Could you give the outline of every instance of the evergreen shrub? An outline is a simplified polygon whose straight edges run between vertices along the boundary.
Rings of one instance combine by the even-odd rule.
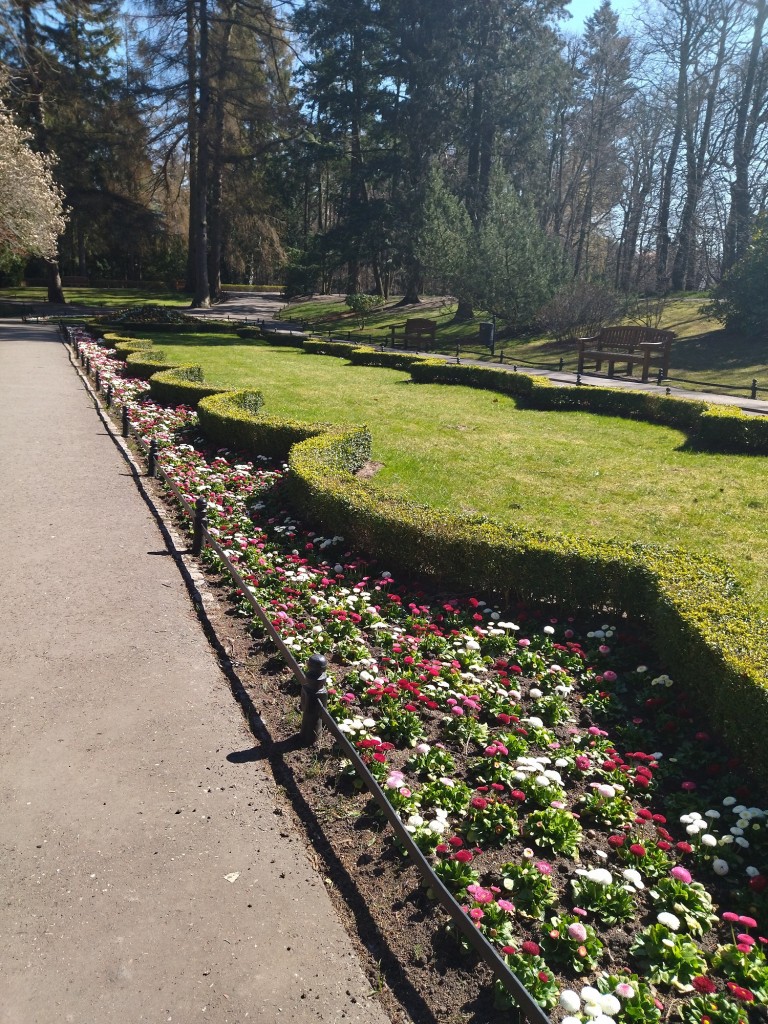
[[[152,348],[128,352],[126,359],[126,375],[148,381],[153,374],[163,370],[173,369],[183,365],[169,358],[164,351]]]
[[[149,379],[151,397],[158,402],[173,407],[182,405],[194,408],[202,398],[217,394],[225,393],[229,390],[204,383],[204,374],[201,367],[190,365],[154,373]]]

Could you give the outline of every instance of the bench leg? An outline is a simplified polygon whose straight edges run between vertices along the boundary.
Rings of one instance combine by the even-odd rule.
[[[615,373],[615,360],[609,358],[608,363],[608,374],[609,378],[613,378]]]
[[[649,378],[650,362],[650,352],[646,351],[644,355],[643,363],[642,368],[642,381],[646,384]]]

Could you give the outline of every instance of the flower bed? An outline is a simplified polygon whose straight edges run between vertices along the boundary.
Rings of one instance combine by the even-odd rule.
[[[131,423],[141,437],[158,441],[162,466],[188,498],[206,497],[210,527],[299,660],[319,650],[333,661],[330,707],[345,733],[352,737],[419,845],[434,859],[435,871],[460,898],[470,918],[497,946],[540,1004],[568,1022],[629,1023],[673,1017],[695,1024],[716,1024],[764,1017],[768,999],[768,965],[765,955],[767,821],[756,785],[741,764],[698,722],[692,695],[657,667],[643,642],[625,622],[601,621],[589,627],[581,617],[493,605],[480,595],[460,598],[414,592],[350,550],[342,536],[320,536],[280,510],[284,470],[219,454],[209,460],[189,441],[197,421],[190,409],[164,410],[143,398],[147,385],[118,377],[119,367],[103,349],[85,343],[91,366],[127,406]]]

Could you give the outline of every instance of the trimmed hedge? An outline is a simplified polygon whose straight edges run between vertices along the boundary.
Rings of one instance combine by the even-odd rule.
[[[240,448],[253,453],[283,460],[287,458],[294,444],[313,438],[332,436],[337,447],[329,458],[352,473],[370,458],[371,436],[366,427],[341,428],[325,423],[317,423],[256,415],[264,402],[261,392],[242,391],[231,392],[202,400],[198,409],[201,426],[209,438],[222,446]]]
[[[194,408],[203,398],[218,394],[226,393],[229,389],[218,387],[204,383],[204,373],[200,366],[189,365],[154,373],[149,379],[150,393],[153,399],[162,404],[174,407],[180,405]]]
[[[692,440],[696,447],[703,450],[733,453],[742,453],[766,456],[768,452],[768,417],[748,416],[742,410],[731,407],[709,405],[699,420],[696,436]]]
[[[504,526],[480,516],[464,516],[398,499],[350,475],[370,457],[370,435],[366,427],[344,428],[258,416],[262,395],[241,391],[204,399],[198,407],[203,428],[217,443],[283,458],[288,451],[291,473],[287,480],[291,500],[303,517],[343,536],[408,575],[425,574],[447,584],[513,593],[526,600],[555,602],[570,608],[609,607],[647,620],[659,651],[677,681],[697,694],[703,711],[721,726],[732,745],[746,756],[755,770],[768,772],[768,748],[762,739],[768,727],[768,658],[765,631],[722,562],[673,549],[612,541],[583,540]]]
[[[305,351],[313,354],[324,355],[349,359],[353,351],[358,347],[357,343],[336,341],[319,338],[309,338],[304,340],[303,347]]]
[[[146,380],[159,371],[174,369],[182,365],[175,361],[171,361],[164,351],[152,348],[129,352],[126,359],[126,371],[127,375]]]
[[[379,367],[385,367],[408,372],[417,364],[424,361],[424,357],[416,354],[393,350],[381,350],[370,347],[362,346],[353,349],[349,356],[351,364]]]

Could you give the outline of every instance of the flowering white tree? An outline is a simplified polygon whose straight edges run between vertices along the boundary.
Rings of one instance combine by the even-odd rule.
[[[55,259],[58,237],[66,226],[61,193],[52,176],[50,158],[36,152],[30,147],[31,135],[16,125],[0,101],[0,248],[16,256],[33,255]]]

